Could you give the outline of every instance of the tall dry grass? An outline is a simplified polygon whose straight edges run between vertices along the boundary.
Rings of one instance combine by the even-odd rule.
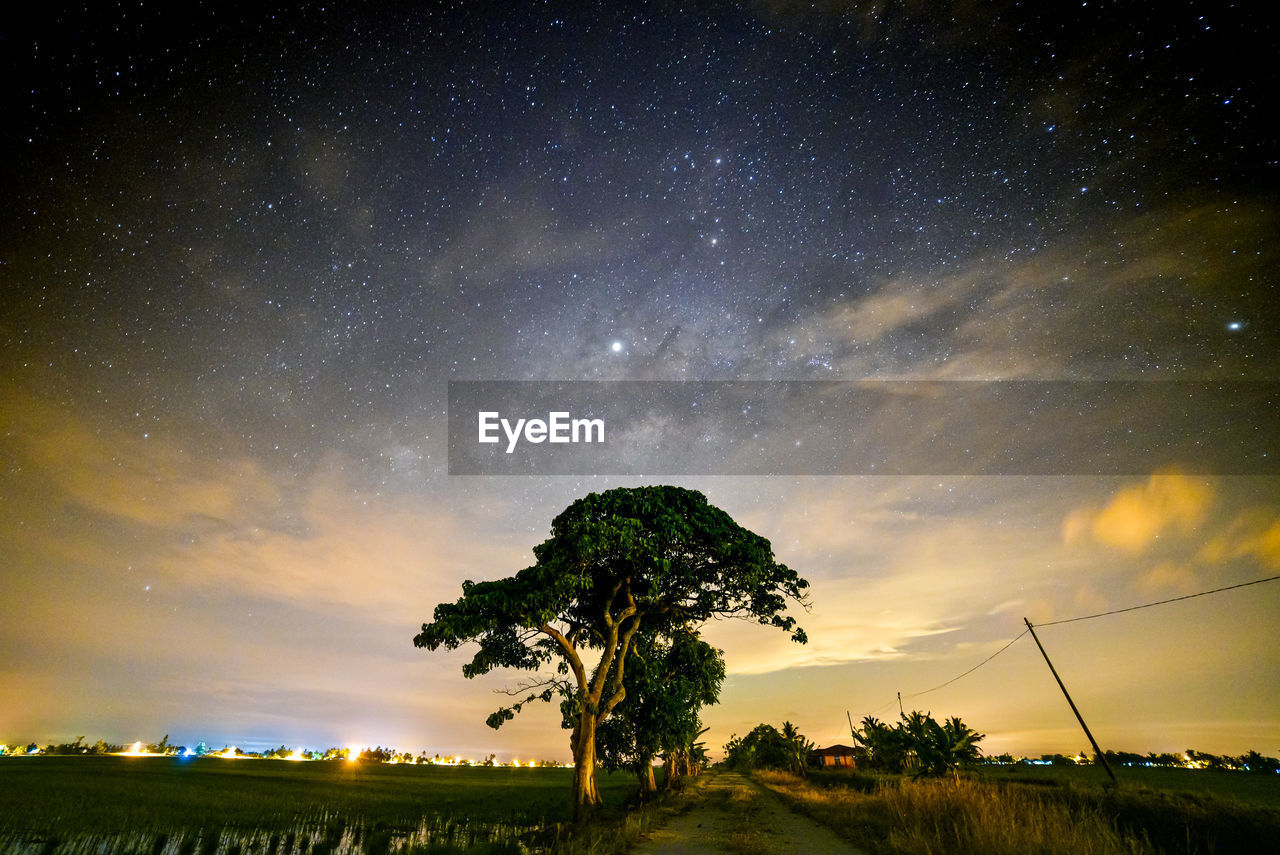
[[[791,806],[871,851],[896,855],[1059,855],[1156,855],[1157,851],[1146,839],[1122,832],[1098,809],[1063,804],[1031,791],[1016,790],[969,779],[884,781],[867,791],[847,786],[821,786],[785,773],[761,772],[756,775],[758,781],[781,795]]]

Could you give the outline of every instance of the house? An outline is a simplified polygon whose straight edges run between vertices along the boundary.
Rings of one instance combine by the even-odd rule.
[[[809,763],[823,768],[842,767],[855,767],[854,749],[845,745],[834,745],[829,747],[815,750],[809,754]]]

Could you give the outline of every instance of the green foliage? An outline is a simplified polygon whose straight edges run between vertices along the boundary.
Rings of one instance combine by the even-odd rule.
[[[633,644],[626,667],[624,685],[628,699],[597,730],[597,753],[604,766],[609,769],[628,769],[640,773],[661,754],[692,749],[702,729],[699,714],[701,707],[716,703],[725,674],[722,652],[712,647],[689,630],[676,630],[669,641],[653,634],[639,635]]]
[[[901,725],[895,726],[889,725],[872,716],[867,716],[861,721],[862,726],[860,731],[856,729],[853,734],[856,743],[855,754],[859,768],[879,770],[891,772],[900,772],[906,767],[913,754],[907,735]]]
[[[957,717],[950,717],[941,725],[928,713],[914,711],[903,715],[898,725],[890,726],[870,716],[863,718],[861,732],[855,730],[854,737],[858,745],[858,762],[866,768],[894,772],[913,770],[918,775],[939,776],[977,762],[982,756],[977,744],[986,736],[971,729]]]
[[[531,637],[550,622],[566,623],[576,647],[601,648],[605,640],[606,615],[630,598],[644,621],[660,632],[672,627],[696,625],[715,616],[743,617],[790,631],[795,641],[807,640],[793,618],[784,615],[788,599],[802,601],[809,585],[792,570],[774,561],[769,541],[737,525],[726,513],[708,503],[702,493],[669,486],[614,489],[578,500],[553,520],[551,538],[534,548],[536,563],[509,578],[487,582],[465,581],[459,601],[437,605],[431,622],[413,639],[416,647],[453,649],[472,640],[481,646],[463,673],[470,678],[498,667],[537,669],[561,654],[553,639]]]
[[[807,740],[790,721],[784,723],[782,732],[767,724],[760,724],[745,737],[740,739],[735,734],[725,746],[726,764],[732,768],[742,771],[769,769],[804,774],[808,757],[815,745]]]
[[[614,489],[580,498],[553,520],[551,537],[533,549],[537,563],[504,580],[463,583],[463,596],[454,603],[441,603],[413,641],[417,647],[455,649],[465,643],[477,643],[477,651],[462,671],[469,678],[503,667],[537,671],[554,664],[556,675],[533,681],[524,700],[495,711],[487,721],[495,729],[515,716],[527,702],[559,699],[579,773],[575,781],[577,803],[594,802],[590,776],[595,760],[597,730],[631,693],[634,718],[606,736],[608,762],[637,762],[664,739],[697,730],[696,716],[677,716],[672,709],[680,699],[714,698],[724,666],[697,638],[697,627],[714,616],[745,619],[786,630],[798,643],[807,640],[794,618],[785,614],[788,601],[804,602],[808,583],[774,558],[769,541],[741,527],[698,492],[671,486]],[[664,680],[663,656],[692,656],[692,682]],[[594,668],[581,657],[585,650],[600,651]],[[657,732],[668,725],[676,729],[661,737]],[[640,674],[627,678],[630,667],[640,668]],[[633,656],[636,639],[643,650]]]
[[[0,761],[0,834],[20,832],[104,833],[228,826],[284,832],[322,816],[411,828],[427,816],[454,816],[470,822],[533,824],[566,822],[571,818],[564,796],[573,772],[562,768],[444,767],[363,763],[289,762],[159,757],[48,757]],[[601,775],[600,789],[607,807],[620,809],[635,788],[633,776]]]

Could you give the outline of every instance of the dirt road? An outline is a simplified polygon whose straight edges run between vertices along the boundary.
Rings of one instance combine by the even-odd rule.
[[[831,831],[790,810],[772,794],[737,773],[711,772],[699,788],[688,796],[691,806],[674,817],[663,827],[646,835],[633,851],[637,855],[711,855],[719,853],[772,855],[776,853],[805,853],[809,855],[863,855],[860,851],[841,839]]]

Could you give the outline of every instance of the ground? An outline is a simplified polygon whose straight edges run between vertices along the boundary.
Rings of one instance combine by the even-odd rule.
[[[712,771],[689,795],[690,807],[672,818],[668,823],[646,835],[633,851],[637,855],[711,855],[715,853],[786,853],[803,852],[809,855],[861,855],[860,851],[828,829],[790,810],[775,796],[738,773]]]

